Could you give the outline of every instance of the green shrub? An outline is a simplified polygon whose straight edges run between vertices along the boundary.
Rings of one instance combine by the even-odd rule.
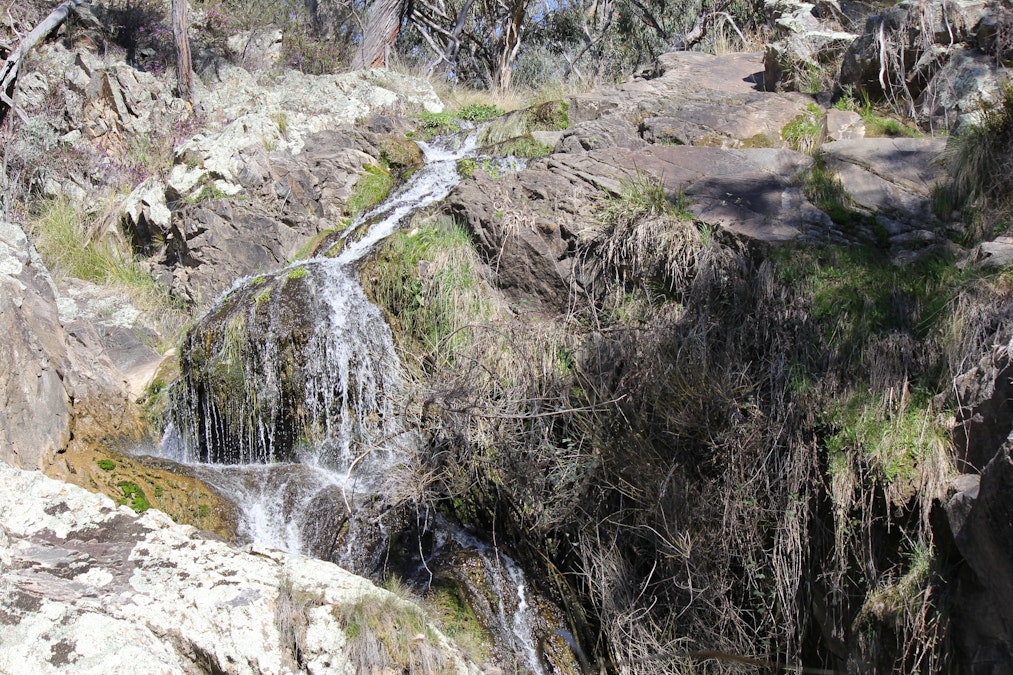
[[[457,161],[456,167],[458,175],[463,179],[470,178],[478,167],[476,160],[472,158],[465,158]]]
[[[417,115],[419,122],[419,131],[408,134],[410,138],[418,138],[422,140],[429,140],[442,134],[455,133],[460,131],[460,125],[456,123],[454,114],[448,111],[444,111],[439,113],[432,113],[424,110]]]
[[[104,471],[108,472],[113,470],[116,466],[115,462],[109,459],[102,459],[97,461],[98,467]]]
[[[476,103],[461,108],[456,114],[457,118],[473,122],[484,122],[504,114],[504,111],[494,104],[480,104]]]

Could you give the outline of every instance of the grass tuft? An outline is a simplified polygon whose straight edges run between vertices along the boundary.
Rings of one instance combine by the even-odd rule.
[[[971,216],[973,237],[985,237],[1008,230],[1013,213],[1013,197],[1010,189],[1013,184],[1013,82],[1008,81],[1002,85],[999,101],[993,105],[982,103],[977,124],[967,124],[949,140],[945,159],[949,176],[948,187],[953,203],[966,209]]]
[[[355,188],[346,203],[346,210],[349,216],[354,218],[383,202],[389,195],[395,184],[394,178],[383,168],[367,164],[364,168],[365,172],[356,183]]]

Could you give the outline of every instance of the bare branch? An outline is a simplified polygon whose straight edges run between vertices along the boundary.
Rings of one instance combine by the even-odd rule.
[[[66,0],[59,5],[22,40],[17,47],[8,57],[0,70],[0,123],[4,120],[8,110],[14,109],[23,121],[27,121],[27,116],[15,106],[13,98],[16,82],[22,62],[30,50],[63,23],[73,9],[88,0]]]

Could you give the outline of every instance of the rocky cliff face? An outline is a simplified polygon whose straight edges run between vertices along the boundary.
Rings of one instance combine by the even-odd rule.
[[[4,365],[0,381],[4,404],[0,414],[0,441],[3,447],[3,459],[16,466],[31,469],[42,469],[54,461],[56,454],[65,450],[71,439],[96,439],[105,436],[136,436],[140,430],[140,423],[129,399],[127,380],[108,359],[94,326],[86,320],[74,320],[60,315],[56,285],[24,232],[18,225],[0,222],[0,327],[5,335],[0,351]]]

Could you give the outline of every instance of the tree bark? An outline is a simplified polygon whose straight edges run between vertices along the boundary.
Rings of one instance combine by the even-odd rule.
[[[172,27],[176,53],[177,92],[180,98],[192,103],[193,97],[192,63],[189,40],[187,9],[187,0],[172,0]]]
[[[9,110],[15,110],[23,121],[27,121],[26,116],[16,108],[13,98],[17,79],[22,62],[30,50],[64,22],[71,11],[88,0],[66,0],[59,5],[23,39],[5,61],[0,69],[0,124],[4,121]]]
[[[404,0],[374,0],[369,9],[362,41],[359,48],[356,52],[352,65],[353,70],[381,67],[386,67],[388,63],[389,53],[398,35],[405,6]]]

